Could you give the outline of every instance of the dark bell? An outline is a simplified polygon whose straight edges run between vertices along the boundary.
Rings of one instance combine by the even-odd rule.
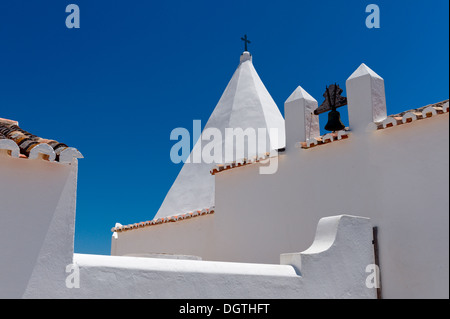
[[[333,132],[339,131],[344,129],[346,127],[345,126],[341,121],[340,114],[338,111],[334,110],[333,110],[329,112],[328,117],[328,121],[325,127],[325,130]]]

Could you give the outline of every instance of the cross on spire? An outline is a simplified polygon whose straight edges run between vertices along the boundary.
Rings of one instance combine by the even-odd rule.
[[[247,35],[245,34],[243,38],[241,36],[241,40],[244,41],[245,45],[245,51],[248,51],[247,44],[251,43],[252,42],[247,39]]]

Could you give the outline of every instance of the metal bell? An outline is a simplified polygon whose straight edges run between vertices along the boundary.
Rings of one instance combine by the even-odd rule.
[[[340,117],[340,113],[334,109],[330,111],[328,115],[328,121],[325,127],[325,130],[333,132],[339,131],[344,129],[346,127],[345,126],[342,122]]]

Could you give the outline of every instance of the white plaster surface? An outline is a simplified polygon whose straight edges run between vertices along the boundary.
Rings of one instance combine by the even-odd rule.
[[[281,252],[303,251],[310,246],[319,219],[329,215],[343,213],[369,217],[379,229],[379,243],[383,296],[387,298],[449,298],[449,124],[448,113],[382,130],[367,132],[367,125],[384,117],[384,90],[381,77],[363,65],[347,82],[351,131],[349,138],[308,149],[298,149],[280,154],[278,161],[278,171],[272,175],[259,175],[259,163],[216,173],[216,191],[215,213],[209,221],[198,219],[198,227],[180,223],[178,231],[182,236],[178,237],[172,225],[163,225],[158,229],[152,227],[144,228],[134,235],[132,231],[119,234],[112,254],[119,255],[133,252],[160,251],[171,251],[176,243],[176,253],[197,255],[207,260],[266,263],[276,263]],[[199,245],[192,245],[199,234],[204,234],[206,239]]]
[[[298,86],[286,101],[284,105],[286,133],[286,148],[288,152],[295,147],[296,143],[306,141],[320,136],[319,117],[313,114],[314,110],[318,108],[318,103],[310,94],[305,91],[302,87]]]
[[[50,161],[51,162],[55,160],[56,156],[55,152],[51,146],[45,143],[41,143],[31,149],[29,156],[29,159],[36,159],[41,157],[44,155],[48,157],[48,161]]]
[[[317,253],[315,258],[303,262],[301,277],[295,265],[283,264],[242,263],[160,258],[161,256],[132,257],[73,254],[73,248],[77,177],[77,160],[73,159],[71,165],[39,160],[20,159],[2,155],[0,159],[0,210],[2,217],[0,228],[0,296],[4,298],[188,298],[270,298],[375,298],[374,290],[365,287],[365,264],[372,262],[374,257],[370,238],[371,226],[367,218],[348,216],[339,216],[322,221],[318,227],[320,235],[331,238],[329,249]],[[17,189],[24,195],[26,200],[17,200]],[[77,280],[71,281],[75,273]],[[327,227],[331,222],[335,227]],[[341,265],[345,265],[346,269],[340,269]],[[204,221],[212,216],[206,215]]]
[[[5,153],[5,155],[9,155],[13,157],[19,157],[20,151],[20,150],[17,144],[13,141],[9,139],[0,139],[0,151],[3,151],[0,153]]]
[[[448,298],[449,294],[449,178],[449,139],[448,114],[435,117],[374,132],[370,135],[359,135],[355,132],[347,139],[309,149],[299,149],[297,154],[280,155],[278,172],[274,175],[259,176],[257,165],[233,169],[216,175],[215,245],[214,250],[221,252],[214,257],[226,260],[253,262],[272,262],[276,260],[280,251],[297,251],[305,249],[310,245],[316,223],[331,212],[361,215],[371,218],[373,224],[379,228],[379,243],[383,296],[387,298]],[[152,238],[150,229],[147,238]],[[265,185],[277,185],[272,188]]]
[[[239,299],[260,298],[270,299],[289,298],[375,298],[375,290],[367,288],[365,282],[366,277],[365,268],[374,258],[371,240],[372,227],[368,219],[354,216],[335,216],[322,221],[318,226],[319,235],[331,238],[329,247],[313,254],[298,253],[303,258],[312,256],[302,261],[301,276],[298,272],[296,264],[289,264],[289,260],[285,260],[285,264],[267,264],[222,262],[115,256],[105,256],[74,254],[73,263],[79,271],[79,288],[68,288],[61,284],[61,279],[54,277],[46,277],[54,282],[50,284],[43,281],[29,289],[24,297],[31,298],[194,298],[210,299],[215,298]]]
[[[365,131],[370,123],[383,121],[387,117],[386,106],[385,88],[383,79],[366,65],[364,63],[346,80],[346,88],[348,100],[349,128],[353,131]]]
[[[217,252],[213,252],[212,244],[214,237],[214,214],[192,218],[177,222],[151,226],[118,233],[114,233],[116,238],[112,237],[111,250],[111,255],[120,255],[150,253],[151,254],[159,253],[176,254],[182,254],[198,256],[204,259],[212,260]],[[154,241],[149,243],[149,231]]]
[[[446,102],[443,106],[443,112],[446,113],[444,112],[449,112],[449,102]]]
[[[77,166],[75,161],[72,165],[65,165],[38,159],[34,160],[18,158],[7,156],[0,156],[0,213],[1,217],[0,230],[0,298],[18,298],[24,295],[29,286],[36,282],[45,282],[52,286],[58,278],[64,278],[61,266],[70,263],[72,259],[76,193],[76,182]],[[54,272],[55,266],[58,271]]]
[[[193,159],[199,158],[192,154],[201,154],[205,145],[218,145],[222,150],[222,163],[240,159],[232,156],[227,158],[225,150],[227,146],[225,142],[225,128],[231,129],[240,128],[244,130],[250,128],[256,131],[260,128],[266,129],[266,134],[257,136],[258,141],[267,141],[265,150],[257,150],[257,154],[250,154],[246,145],[241,145],[235,149],[234,155],[241,152],[249,157],[271,151],[271,150],[285,147],[285,133],[284,120],[282,115],[257,73],[252,63],[250,52],[244,52],[240,58],[241,62],[232,77],[218,103],[204,128],[204,132],[210,128],[219,129],[222,139],[213,139],[213,141],[198,141],[193,148],[191,155]],[[158,218],[181,214],[214,206],[214,177],[209,174],[210,169],[215,165],[221,163],[202,163],[185,163],[154,218]],[[278,129],[278,140],[270,139],[269,130],[273,128]],[[263,145],[257,141],[258,145]]]
[[[383,296],[387,298],[449,298],[449,126],[447,113],[411,123],[371,132],[355,129],[347,139],[306,150],[300,149],[280,155],[278,171],[272,175],[260,175],[258,163],[222,172],[216,175],[215,214],[118,233],[113,238],[112,250],[115,255],[163,253],[199,256],[207,261],[114,256],[73,255],[73,245],[77,176],[77,159],[73,158],[71,165],[11,157],[4,152],[0,153],[0,288],[0,298],[324,298],[375,298],[375,290],[365,287],[366,267],[374,261],[371,239],[372,226],[378,227]],[[80,269],[80,288],[66,288],[66,266],[73,263]],[[350,84],[373,94],[373,87],[365,74]],[[337,213],[365,216],[369,218],[344,215],[328,217]],[[369,120],[360,109],[361,119]],[[376,78],[372,73],[364,69],[370,78]],[[373,107],[373,102],[361,106]],[[241,66],[252,61],[247,59]]]
[[[76,148],[68,147],[61,152],[59,156],[59,162],[62,163],[71,163],[73,159],[74,158],[81,159],[79,158],[84,158],[83,156]]]

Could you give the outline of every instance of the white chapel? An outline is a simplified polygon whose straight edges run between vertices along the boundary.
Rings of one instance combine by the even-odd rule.
[[[378,231],[379,255],[383,277],[385,296],[418,296],[423,293],[410,288],[414,286],[426,287],[430,297],[448,293],[448,286],[436,278],[448,277],[448,106],[448,100],[390,115],[385,94],[384,79],[363,63],[346,80],[348,102],[349,128],[320,136],[319,119],[314,113],[320,104],[299,85],[284,104],[284,119],[255,71],[251,54],[245,51],[241,56],[239,66],[213,112],[205,128],[210,127],[277,127],[284,132],[271,148],[245,158],[237,158],[218,164],[185,164],[154,219],[127,225],[118,224],[113,229],[111,254],[118,256],[164,256],[168,258],[190,258],[206,260],[260,263],[278,263],[281,253],[306,250],[314,240],[317,224],[322,217],[345,214],[369,217]],[[276,155],[268,160],[278,165],[274,174],[261,174],[261,168],[267,165],[269,151],[275,151]],[[436,261],[432,264],[423,259],[424,254]],[[333,185],[330,181],[342,181]]]
[[[285,101],[283,116],[256,72],[250,52],[246,51],[241,54],[238,66],[193,149],[153,219],[128,225],[117,224],[112,228],[111,257],[74,253],[78,160],[84,157],[77,149],[55,140],[38,137],[27,131],[17,121],[0,118],[0,298],[215,298],[219,299],[390,298],[449,298],[449,101],[430,101],[430,105],[412,106],[397,114],[389,113],[389,99],[385,94],[385,80],[365,64],[355,61],[355,70],[349,70],[345,87],[349,126],[323,135],[319,131],[318,101],[299,85]],[[202,154],[220,150],[214,161],[205,161]],[[244,143],[235,143],[237,136],[227,139],[230,128]]]

